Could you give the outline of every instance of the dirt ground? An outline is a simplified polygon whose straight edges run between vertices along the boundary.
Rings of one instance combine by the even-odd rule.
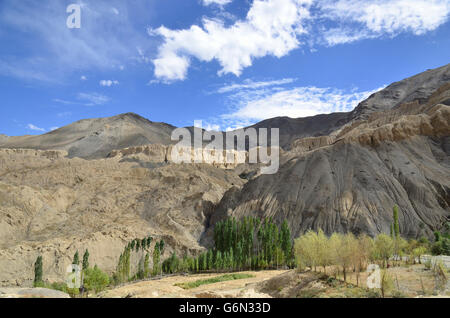
[[[423,264],[407,265],[403,264],[400,266],[391,266],[387,270],[393,283],[393,291],[405,297],[427,297],[440,295],[441,296],[450,296],[450,285],[448,281],[446,286],[440,286],[431,270],[426,269]],[[364,272],[360,273],[359,279],[357,273],[351,272],[347,274],[347,283],[366,289],[367,287],[367,279],[370,273]],[[334,277],[335,268],[327,267],[327,275]],[[336,277],[343,282],[343,276],[341,271]],[[323,273],[323,269],[319,268],[317,270]]]
[[[366,284],[368,273],[361,273],[358,282],[356,273],[351,272],[347,274],[347,283],[343,282],[342,273],[334,280],[333,268],[327,268],[328,277],[319,272],[290,270],[243,272],[255,276],[252,278],[222,282],[201,286],[197,288],[186,290],[174,285],[181,283],[192,282],[197,280],[220,276],[222,274],[202,274],[186,276],[178,276],[166,277],[162,279],[142,282],[131,284],[106,291],[96,296],[103,298],[121,298],[125,297],[138,298],[255,298],[278,297],[284,298],[313,297],[354,297],[358,298],[377,297],[377,291],[368,289]],[[447,290],[437,290],[436,281],[432,271],[426,269],[424,265],[418,264],[414,265],[388,268],[388,272],[393,282],[393,286],[388,296],[393,297],[450,297],[450,290],[447,283]]]
[[[266,298],[271,296],[264,293],[256,292],[257,284],[269,279],[279,276],[287,272],[286,270],[272,271],[244,272],[243,273],[254,275],[253,278],[235,280],[222,282],[201,286],[197,288],[186,290],[180,287],[175,286],[175,284],[184,283],[219,276],[222,274],[204,274],[185,276],[179,276],[167,277],[160,280],[141,282],[124,286],[101,293],[97,297],[106,298],[120,298],[124,297],[141,298]]]

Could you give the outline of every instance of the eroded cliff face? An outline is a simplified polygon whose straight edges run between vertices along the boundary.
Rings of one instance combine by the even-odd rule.
[[[248,215],[271,217],[280,222],[287,218],[295,236],[299,235],[310,229],[316,230],[321,229],[330,235],[333,231],[376,234],[389,232],[389,227],[392,222],[392,208],[396,203],[400,208],[400,228],[403,235],[408,237],[431,236],[450,216],[450,106],[444,105],[450,93],[450,85],[444,85],[426,101],[403,104],[391,110],[373,114],[366,120],[355,121],[328,136],[300,139],[293,142],[291,151],[287,152],[285,162],[276,175],[262,175],[248,182],[242,189],[231,189],[216,208],[213,215],[213,223],[227,216],[241,217]],[[207,245],[211,233],[204,234],[204,241]]]
[[[88,247],[92,264],[96,264],[109,273],[116,269],[118,258],[124,247],[131,240],[151,235],[156,239],[164,239],[167,244],[166,256],[174,249],[181,255],[185,253],[195,254],[202,249],[198,242],[208,220],[211,206],[218,203],[225,193],[232,185],[241,186],[244,181],[231,171],[207,165],[177,165],[163,162],[152,167],[150,159],[144,162],[128,161],[122,157],[97,160],[69,159],[63,151],[14,150],[6,149],[0,151],[0,285],[31,286],[33,275],[33,265],[37,255],[43,255],[45,278],[54,281],[64,279],[66,268],[70,263],[77,249],[81,254]]]

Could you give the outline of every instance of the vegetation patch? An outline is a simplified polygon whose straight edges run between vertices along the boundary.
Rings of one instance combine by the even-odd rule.
[[[176,284],[174,285],[185,289],[193,289],[201,286],[204,285],[212,284],[220,282],[235,280],[251,278],[252,278],[256,277],[254,275],[248,274],[237,273],[235,274],[228,274],[220,276],[207,279],[204,279],[186,283]]]

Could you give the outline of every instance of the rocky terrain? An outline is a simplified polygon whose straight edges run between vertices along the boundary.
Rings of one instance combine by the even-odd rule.
[[[154,123],[132,113],[108,118],[83,120],[41,136],[0,137],[0,286],[32,286],[33,264],[38,255],[44,255],[44,279],[51,281],[62,280],[76,250],[89,249],[92,263],[110,273],[115,270],[120,253],[129,241],[151,235],[156,238],[164,238],[167,244],[166,257],[172,251],[195,254],[211,243],[211,232],[215,222],[229,216],[259,215],[280,221],[287,219],[295,237],[308,230],[322,228],[325,232],[344,231],[373,234],[388,232],[394,203],[400,206],[400,231],[407,237],[431,236],[450,216],[450,64],[391,85],[362,102],[353,112],[294,119],[276,118],[259,123],[255,127],[280,127],[281,155],[280,171],[273,175],[259,175],[259,166],[246,164],[174,164],[171,160],[171,132],[175,127],[161,123]]]
[[[129,113],[109,118],[102,118],[81,120],[72,124],[39,136],[24,136],[5,138],[0,136],[0,148],[18,148],[48,150],[67,150],[69,158],[78,157],[88,159],[104,158],[113,150],[134,146],[150,144],[171,144],[171,133],[175,127],[164,123],[155,123],[135,114]]]

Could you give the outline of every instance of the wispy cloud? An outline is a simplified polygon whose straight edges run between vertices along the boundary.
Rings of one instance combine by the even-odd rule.
[[[52,100],[54,102],[66,105],[74,105],[93,106],[102,105],[112,100],[109,97],[95,92],[91,93],[85,93],[81,92],[83,93],[78,93],[76,97],[76,101],[60,99],[57,98]],[[69,116],[73,113],[69,112],[62,112],[57,115],[60,117],[64,117]]]
[[[80,93],[77,95],[77,99],[82,101],[86,101],[88,102],[84,104],[87,106],[93,106],[102,105],[110,101],[110,98],[104,95],[97,93]]]
[[[218,93],[227,93],[240,90],[249,89],[257,89],[266,87],[283,85],[292,83],[297,79],[287,78],[286,79],[267,81],[255,81],[248,79],[244,80],[243,83],[235,84],[230,84],[222,87],[217,90]]]
[[[221,5],[222,6],[230,3],[234,0],[202,0],[202,3],[207,6],[213,4]]]
[[[56,98],[52,100],[54,101],[52,102],[54,102],[67,105],[80,104],[77,102],[69,101],[61,99]]]
[[[68,117],[72,115],[72,112],[61,112],[57,114],[57,116],[62,118],[63,117]]]
[[[114,85],[119,85],[119,81],[115,80],[101,80],[99,84],[100,84],[100,86],[107,87],[116,86]]]
[[[286,116],[294,118],[313,116],[319,114],[325,114],[335,112],[345,112],[353,110],[359,102],[365,99],[378,90],[370,91],[354,91],[348,92],[344,90],[333,88],[322,88],[310,86],[306,87],[298,87],[276,91],[270,91],[248,92],[231,97],[235,100],[240,100],[237,104],[237,109],[231,113],[221,116],[225,119],[235,119],[242,120],[257,121],[280,116]]]
[[[33,124],[29,124],[28,123],[27,128],[34,131],[44,132],[47,131],[43,128],[37,127],[37,126]]]
[[[364,91],[354,88],[350,90],[326,87],[325,88],[310,86],[292,86],[295,80],[291,79],[283,79],[262,82],[247,80],[243,82],[225,86],[215,92],[225,95],[225,103],[230,110],[216,118],[212,118],[204,120],[206,126],[215,128],[219,127],[223,130],[230,130],[245,127],[266,119],[283,116],[294,118],[305,117],[336,112],[347,112],[352,110],[362,101],[383,87],[368,91]]]
[[[335,22],[338,26],[327,29],[319,36],[323,38],[325,43],[331,46],[339,44],[348,43],[363,39],[368,39],[386,36],[393,37],[405,32],[409,32],[415,35],[420,35],[433,30],[448,21],[450,9],[450,2],[446,0],[332,0],[319,0],[316,6],[319,11],[317,18],[324,19]]]

